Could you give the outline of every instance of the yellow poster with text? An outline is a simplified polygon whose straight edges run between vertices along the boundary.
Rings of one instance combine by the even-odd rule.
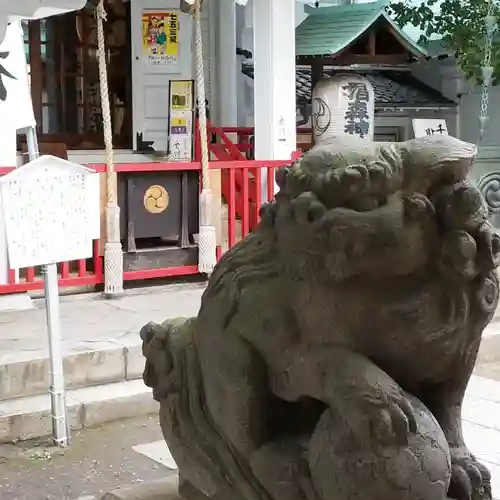
[[[178,63],[179,49],[179,17],[177,13],[169,11],[154,11],[156,12],[143,11],[142,16],[142,39],[143,55],[151,65],[169,65]]]

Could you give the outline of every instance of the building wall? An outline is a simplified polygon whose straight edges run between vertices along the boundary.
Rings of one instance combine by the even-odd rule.
[[[440,61],[434,61],[416,66],[414,72],[416,76],[442,92],[448,97],[459,102],[455,133],[450,127],[450,132],[465,141],[479,145],[478,150],[478,155],[471,172],[471,179],[478,183],[488,173],[498,169],[500,162],[500,106],[500,86],[490,87],[488,94],[488,110],[489,120],[487,124],[483,140],[479,142],[479,116],[481,109],[481,89],[476,85],[466,81],[456,66],[453,58]]]

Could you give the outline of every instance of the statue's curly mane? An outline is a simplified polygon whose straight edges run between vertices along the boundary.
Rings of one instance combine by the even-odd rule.
[[[366,166],[352,167],[347,159],[340,156],[322,152],[323,148],[318,148],[305,155],[290,166],[280,168],[276,174],[276,180],[280,190],[275,200],[263,206],[260,213],[261,221],[256,230],[226,252],[215,268],[203,297],[203,303],[223,289],[236,303],[242,288],[251,281],[264,280],[279,275],[284,271],[278,264],[279,258],[274,227],[276,212],[281,204],[286,203],[308,191],[317,191],[317,186],[321,185],[325,194],[325,198],[329,198],[328,191],[329,187],[338,186],[340,192],[343,180],[357,175],[359,171],[367,178],[369,169],[379,178],[383,175],[387,180],[400,177],[401,169],[393,173],[389,160],[385,163],[377,159]],[[383,154],[387,159],[396,160],[397,154],[393,147],[382,148]],[[321,162],[322,168],[315,170],[314,166],[318,164],[318,154],[323,157]],[[399,186],[399,182],[387,182],[392,185],[392,190]],[[362,194],[354,192],[352,198],[359,198]],[[338,168],[332,169],[332,164],[337,164]],[[343,206],[340,199],[337,206]]]
[[[293,273],[293,266],[299,265],[300,257],[289,266],[284,265],[279,232],[286,224],[291,205],[304,194],[312,193],[327,210],[348,209],[368,213],[385,205],[388,198],[396,193],[419,194],[434,212],[438,225],[445,226],[453,222],[442,218],[453,218],[457,208],[448,200],[457,198],[462,217],[466,227],[453,228],[467,230],[467,221],[473,220],[476,227],[484,223],[482,202],[470,197],[469,192],[475,193],[475,188],[466,182],[466,177],[476,152],[474,147],[451,137],[434,139],[418,139],[399,144],[373,143],[347,138],[313,149],[291,165],[277,170],[276,180],[280,190],[275,200],[263,206],[261,210],[262,219],[256,230],[226,252],[215,268],[202,299],[202,307],[210,302],[211,298],[222,293],[224,297],[222,314],[224,326],[228,323],[235,312],[242,291],[249,283],[265,281],[286,273]],[[469,306],[464,286],[458,286],[451,291],[450,315],[456,318],[466,316]],[[435,146],[429,157],[425,157],[422,152],[429,151],[429,142]],[[325,252],[324,248],[308,249],[309,254]],[[448,237],[446,229],[440,237]],[[301,234],[296,231],[295,237],[301,239]],[[304,237],[306,246],[312,243]],[[462,192],[467,194],[458,196]]]

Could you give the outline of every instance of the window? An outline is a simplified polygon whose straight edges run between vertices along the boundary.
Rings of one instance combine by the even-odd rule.
[[[30,22],[25,25],[25,44],[29,67],[32,98],[41,141],[57,141],[66,143],[68,149],[89,149],[102,148],[104,144],[97,53],[97,29],[93,10],[85,9],[81,11]],[[115,147],[130,148],[132,143],[130,36],[130,3],[122,0],[108,0],[106,7],[108,20],[104,24],[108,65],[108,82]]]
[[[399,142],[404,140],[404,129],[399,127],[375,126],[374,135],[374,142]]]

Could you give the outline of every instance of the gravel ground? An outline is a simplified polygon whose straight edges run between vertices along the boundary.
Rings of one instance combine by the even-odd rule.
[[[0,446],[0,500],[99,500],[106,493],[118,487],[158,479],[174,473],[167,468],[132,450],[132,446],[162,439],[161,432],[156,415],[114,423],[98,428],[73,433],[71,446],[65,450],[53,449],[48,442],[34,441]]]

